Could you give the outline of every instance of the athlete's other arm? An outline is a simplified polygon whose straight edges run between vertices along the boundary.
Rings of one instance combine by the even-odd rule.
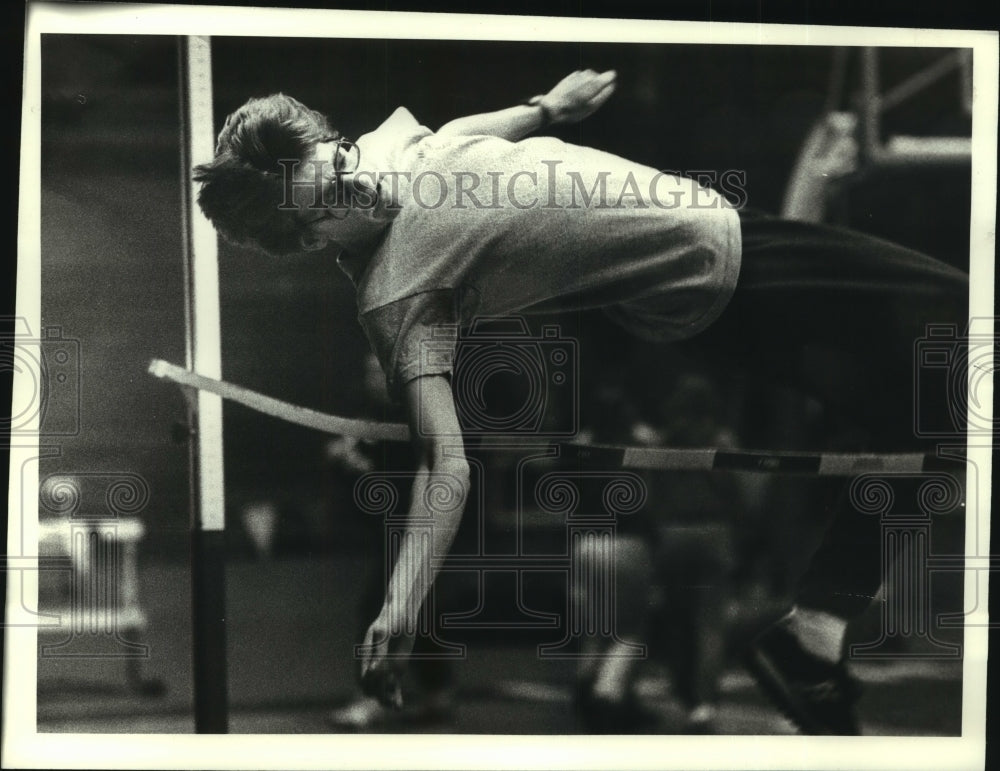
[[[520,105],[493,112],[473,115],[451,121],[440,128],[437,135],[488,135],[516,141],[545,126],[548,119],[553,123],[570,123],[579,121],[593,113],[608,100],[614,91],[616,74],[613,69],[601,74],[589,69],[574,72],[564,78],[546,94],[526,105]]]
[[[401,681],[407,657],[412,650],[419,612],[436,575],[435,561],[440,561],[449,551],[460,523],[468,492],[469,472],[450,384],[446,376],[434,375],[414,379],[405,386],[404,399],[416,452],[417,466],[405,533],[389,582],[381,612],[366,632],[361,667],[363,689],[386,705],[398,708],[402,706]],[[432,523],[430,539],[425,538],[428,522]]]

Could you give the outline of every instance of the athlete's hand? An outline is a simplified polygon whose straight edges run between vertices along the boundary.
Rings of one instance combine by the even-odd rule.
[[[396,709],[401,709],[403,705],[402,692],[402,681],[408,657],[412,650],[414,643],[414,636],[393,632],[388,622],[389,614],[383,612],[368,628],[361,649],[361,685],[365,694],[377,698],[382,705]]]
[[[541,104],[548,111],[554,123],[568,123],[580,121],[594,112],[610,98],[615,88],[616,72],[612,69],[601,74],[589,69],[574,72],[567,76],[546,94],[541,97]]]

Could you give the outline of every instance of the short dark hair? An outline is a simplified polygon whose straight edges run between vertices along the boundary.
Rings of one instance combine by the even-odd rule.
[[[280,256],[302,251],[303,227],[293,211],[277,208],[285,199],[285,171],[279,160],[303,160],[317,143],[338,138],[340,134],[331,127],[325,116],[287,95],[278,93],[262,98],[253,98],[228,116],[218,137],[213,161],[194,167],[193,179],[202,184],[197,197],[198,205],[220,234],[229,241]]]

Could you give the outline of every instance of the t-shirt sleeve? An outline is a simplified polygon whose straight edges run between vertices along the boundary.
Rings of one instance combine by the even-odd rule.
[[[434,135],[430,129],[418,122],[406,107],[399,107],[376,129],[364,137],[364,149],[362,153],[361,162],[366,169],[376,173],[392,171],[406,172],[414,162],[412,156],[421,140]]]
[[[452,372],[459,325],[454,290],[444,289],[418,293],[359,315],[359,321],[385,373],[389,393],[394,399],[398,399],[405,384],[418,377],[429,375],[446,375]]]

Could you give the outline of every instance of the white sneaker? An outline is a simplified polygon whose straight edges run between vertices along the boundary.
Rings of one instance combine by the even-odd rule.
[[[389,710],[381,706],[377,699],[372,697],[362,696],[342,707],[334,710],[328,716],[328,721],[338,728],[359,731],[365,730],[374,726],[388,722],[390,715]]]

